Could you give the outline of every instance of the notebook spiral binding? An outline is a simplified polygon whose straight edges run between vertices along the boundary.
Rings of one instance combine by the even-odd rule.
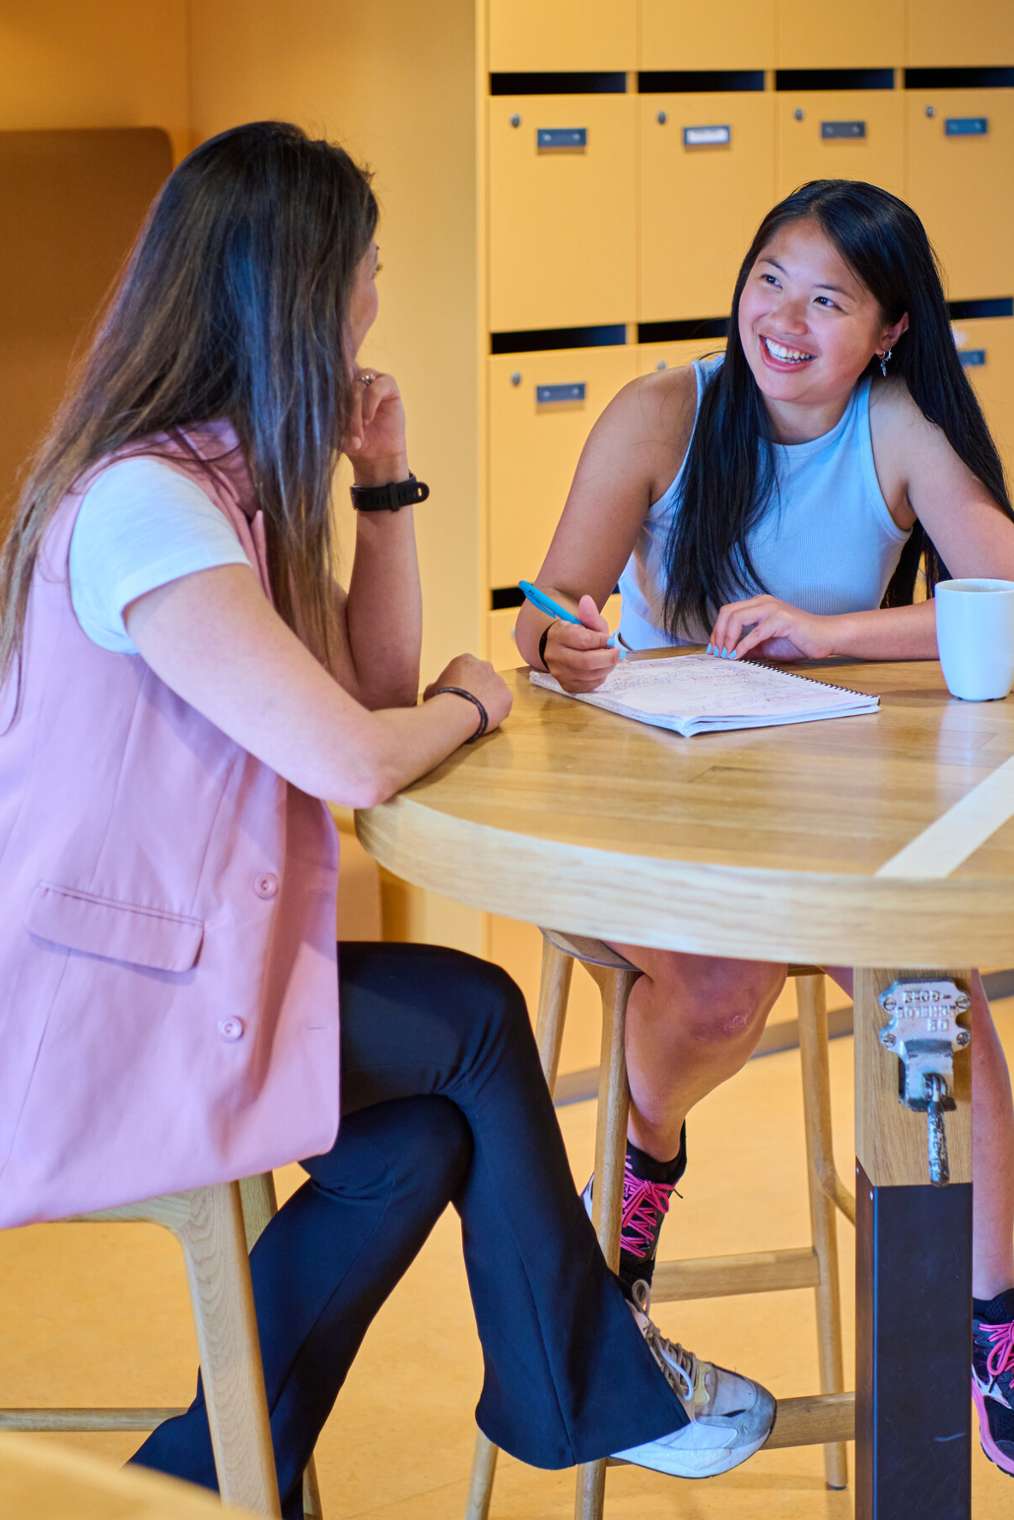
[[[745,665],[751,665],[764,669],[772,669],[778,673],[817,687],[824,690],[828,690],[853,697],[869,699],[874,697],[879,703],[879,696],[836,684],[828,681],[818,680],[791,670],[784,670],[781,666],[758,659],[747,658],[740,662]]]

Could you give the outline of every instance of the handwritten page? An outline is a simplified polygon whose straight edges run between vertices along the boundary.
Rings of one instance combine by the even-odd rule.
[[[596,692],[568,694],[549,673],[531,672],[532,684],[636,720],[675,731],[689,737],[701,732],[795,723],[876,712],[879,698],[748,661],[725,661],[702,654],[652,660],[628,660],[617,667]]]

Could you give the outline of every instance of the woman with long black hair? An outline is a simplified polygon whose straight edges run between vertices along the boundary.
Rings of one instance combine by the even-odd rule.
[[[418,700],[421,607],[412,510],[428,493],[409,471],[402,401],[394,378],[361,365],[357,355],[377,313],[377,207],[368,177],[341,149],[281,122],[240,126],[200,145],[173,173],[156,202],[81,370],[30,471],[0,564],[0,850],[5,910],[0,917],[0,1227],[47,1219],[226,1180],[300,1158],[309,1177],[257,1240],[250,1265],[285,1520],[301,1518],[301,1473],[370,1322],[450,1201],[457,1207],[487,1374],[476,1417],[494,1442],[537,1466],[563,1466],[612,1454],[668,1473],[702,1477],[736,1466],[767,1439],[775,1409],[767,1391],[666,1341],[639,1308],[631,1312],[578,1201],[521,993],[496,966],[435,946],[335,943],[336,837],[324,799],[359,807],[379,803],[505,718],[508,688],[483,660],[458,655]],[[213,1487],[216,1475],[201,1394],[189,1411],[156,1429],[136,1460]],[[357,540],[347,591],[333,578],[332,473],[342,452],[354,467]]]
[[[600,609],[618,581],[623,594],[620,637],[632,649],[700,642],[718,657],[907,659],[936,657],[934,606],[912,600],[921,565],[929,592],[945,575],[1014,577],[1014,517],[1000,459],[957,354],[934,256],[918,216],[895,196],[862,182],[820,181],[803,186],[768,213],[744,259],[735,285],[726,355],[634,381],[613,400],[589,437],[538,584],[579,613],[582,626],[552,620],[526,604],[516,626],[520,652],[574,692],[597,688],[617,661]],[[749,1059],[786,976],[785,965],[712,959],[621,945],[622,952],[642,970],[629,1005],[627,1057],[632,1099],[624,1203],[622,1276],[628,1288],[650,1280],[662,1220],[686,1164],[685,1119],[690,1108]],[[974,1384],[984,1448],[1003,1470],[1014,1475],[1014,1126],[1009,1075],[979,977],[974,978],[975,1318]],[[830,971],[850,991],[850,972]]]

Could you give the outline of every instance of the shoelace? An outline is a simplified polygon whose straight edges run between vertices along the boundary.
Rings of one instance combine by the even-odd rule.
[[[661,1224],[667,1213],[675,1185],[648,1181],[634,1176],[628,1156],[625,1163],[621,1227],[621,1248],[629,1254],[641,1259],[653,1258]]]
[[[1004,1374],[1014,1370],[1014,1322],[1008,1322],[997,1325],[983,1325],[982,1329],[987,1332],[991,1345],[987,1360],[987,1371],[991,1379],[996,1380]]]
[[[642,1336],[652,1353],[669,1386],[677,1393],[682,1393],[689,1400],[693,1399],[699,1365],[696,1356],[681,1345],[666,1338],[647,1315],[648,1291],[644,1282],[636,1282],[632,1289],[634,1303],[644,1317],[643,1322],[638,1321]]]

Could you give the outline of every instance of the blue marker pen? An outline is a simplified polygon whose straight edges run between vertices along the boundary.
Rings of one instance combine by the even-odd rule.
[[[548,616],[556,618],[578,626],[584,626],[578,616],[555,601],[531,582],[523,580],[518,583],[525,598],[534,606]],[[612,635],[608,640],[608,647],[618,648],[620,660],[625,659],[627,651],[618,641],[616,636]]]

